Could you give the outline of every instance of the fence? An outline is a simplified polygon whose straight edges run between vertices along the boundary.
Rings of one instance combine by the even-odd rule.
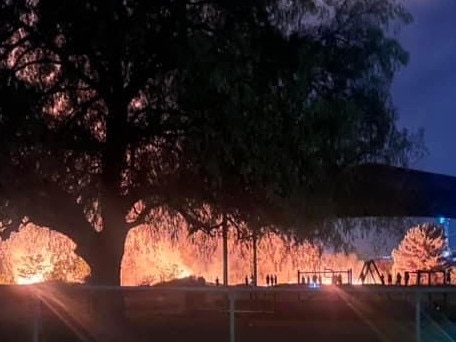
[[[52,285],[31,285],[20,287],[20,291],[29,293],[34,300],[32,342],[40,342],[40,332],[43,327],[43,308],[46,303],[45,295],[49,292],[51,288],[73,293],[86,294],[89,300],[88,304],[101,293],[116,292],[121,291],[124,295],[133,294],[142,294],[156,296],[165,294],[175,297],[179,295],[186,295],[190,298],[199,298],[198,295],[213,295],[226,299],[228,305],[220,310],[227,316],[228,333],[230,342],[236,342],[238,333],[238,322],[243,314],[250,314],[270,312],[274,312],[274,307],[268,309],[262,308],[244,309],[241,305],[245,299],[254,300],[260,298],[269,298],[272,302],[281,301],[277,298],[286,298],[306,305],[309,296],[322,295],[319,300],[323,300],[327,296],[337,296],[341,298],[345,296],[372,298],[377,297],[403,298],[408,304],[413,304],[414,314],[414,339],[418,342],[422,341],[422,327],[423,319],[428,319],[423,310],[423,304],[428,302],[426,297],[438,295],[449,296],[456,295],[456,287],[450,287],[390,286],[324,286],[320,288],[311,288],[301,285],[270,287],[266,288],[254,287],[211,287],[207,286],[197,287],[130,287],[92,286],[84,285],[74,286]],[[454,341],[450,335],[446,334],[447,341]],[[196,305],[204,306],[203,300]],[[371,328],[378,331],[374,324]],[[327,309],[323,307],[321,311]]]

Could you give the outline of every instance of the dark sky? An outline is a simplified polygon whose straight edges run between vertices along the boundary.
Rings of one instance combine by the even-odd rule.
[[[410,54],[410,61],[407,67],[398,74],[393,85],[393,98],[400,115],[400,125],[413,129],[421,127],[425,128],[425,142],[429,155],[410,167],[414,168],[456,176],[456,0],[408,0],[408,6],[414,17],[414,22],[402,28],[399,39],[404,47]]]

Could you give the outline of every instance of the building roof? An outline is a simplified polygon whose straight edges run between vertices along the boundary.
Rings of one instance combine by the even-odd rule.
[[[347,217],[379,216],[387,217],[436,217],[443,216],[449,218],[456,218],[456,177],[449,176],[402,168],[383,165],[370,164],[356,167],[337,179],[329,197],[328,206],[337,217]]]

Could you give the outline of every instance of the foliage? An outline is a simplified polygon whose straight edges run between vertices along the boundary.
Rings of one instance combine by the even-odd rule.
[[[14,279],[11,264],[9,259],[9,255],[2,249],[0,249],[0,284],[10,284],[14,283]]]
[[[2,256],[2,262],[1,277],[5,277],[11,283],[27,281],[27,279],[33,279],[37,281],[50,281],[83,282],[90,273],[90,269],[86,262],[74,253],[76,247],[74,243],[65,236],[61,234],[44,227],[39,227],[32,224],[27,224],[19,229],[17,233],[13,233],[8,240],[0,241],[0,253]]]
[[[0,98],[0,130],[13,136],[10,142],[2,147],[1,199],[11,225],[17,225],[25,214],[34,222],[55,228],[76,241],[79,253],[91,264],[93,280],[102,283],[118,282],[124,241],[129,228],[156,218],[152,212],[158,208],[184,218],[190,228],[211,230],[219,227],[221,213],[237,224],[248,223],[250,228],[302,226],[303,208],[340,169],[366,162],[406,163],[416,149],[412,135],[397,129],[395,112],[388,93],[393,75],[407,61],[407,55],[387,31],[390,24],[408,21],[408,16],[396,0],[366,0],[331,2],[324,6],[309,0],[296,1],[286,7],[278,0],[230,2],[218,1],[113,1],[1,0],[0,53],[1,88],[11,84],[16,91]],[[310,18],[307,25],[293,24],[296,18]]]
[[[46,268],[44,257],[40,254],[33,255],[28,255],[21,258],[22,263],[18,268],[18,277],[24,279],[31,279],[38,275],[43,277],[40,279],[45,279],[44,274],[49,271],[47,266]]]
[[[52,268],[45,276],[46,281],[57,281],[71,283],[84,283],[89,275],[87,263],[79,257],[75,257],[68,254],[64,255],[54,255],[52,259]]]
[[[334,247],[336,251],[355,252],[365,260],[382,257],[390,254],[393,248],[397,246],[402,239],[408,229],[415,224],[414,220],[410,218],[396,217],[365,217],[361,218],[342,218],[332,222],[333,228],[330,234],[326,234],[324,241],[328,244]]]
[[[202,276],[208,281],[214,283],[217,277],[222,283],[222,243],[220,234],[215,234],[211,237],[200,231],[188,236],[186,225],[180,225],[170,230],[168,226],[154,227],[144,225],[131,230],[126,241],[126,251],[122,265],[122,285],[151,285],[161,282],[169,281],[175,278],[185,278],[189,276]],[[258,237],[257,248],[258,272],[258,284],[266,284],[266,275],[276,274],[280,282],[296,282],[296,271],[322,271],[326,268],[345,271],[352,267],[354,274],[359,274],[362,264],[355,254],[335,253],[326,252],[319,245],[315,245],[306,241],[299,241],[274,232],[266,231]],[[229,233],[228,249],[229,253],[229,284],[235,284],[244,283],[245,277],[249,277],[253,272],[253,255],[251,239],[239,239],[238,230],[231,226]],[[176,239],[173,234],[180,236]]]
[[[424,270],[431,270],[443,266],[445,262],[443,254],[447,248],[447,243],[444,235],[444,231],[442,227],[433,223],[424,223],[410,229],[405,236],[397,248],[393,250],[392,255],[394,263],[394,269],[398,272]]]
[[[388,273],[393,274],[394,274],[393,269],[394,265],[394,261],[391,259],[378,259],[376,260],[375,261],[376,265],[380,273],[384,275],[386,277]]]

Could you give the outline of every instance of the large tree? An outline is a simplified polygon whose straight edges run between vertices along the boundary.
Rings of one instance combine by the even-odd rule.
[[[446,238],[442,227],[433,223],[424,223],[410,229],[402,240],[397,248],[392,251],[392,255],[394,263],[394,269],[398,272],[425,270],[433,270],[445,264],[444,252],[448,249]]]
[[[281,1],[155,1],[21,0],[15,1],[1,0],[0,8],[3,18],[0,28],[1,83],[0,116],[0,139],[6,138],[1,150],[2,174],[0,181],[1,199],[12,227],[25,216],[32,221],[61,231],[77,242],[77,251],[91,266],[93,283],[118,285],[121,258],[128,229],[150,219],[150,210],[159,206],[184,217],[191,226],[210,229],[219,225],[218,217],[221,213],[235,221],[253,222],[253,226],[294,226],[295,214],[329,182],[334,174],[348,167],[368,162],[405,163],[413,146],[409,134],[396,129],[396,115],[389,96],[391,80],[396,70],[406,62],[407,55],[387,31],[390,24],[409,20],[408,16],[396,0],[335,1],[322,6],[307,0],[286,4]]]

